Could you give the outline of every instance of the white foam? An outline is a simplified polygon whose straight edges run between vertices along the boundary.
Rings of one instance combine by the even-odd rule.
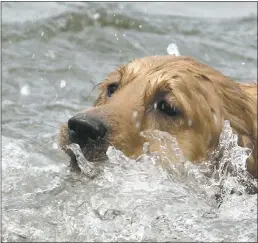
[[[240,184],[236,181],[230,185],[226,183],[218,184],[222,181],[216,179],[212,180],[204,174],[205,170],[198,164],[193,164],[184,157],[175,138],[167,133],[158,131],[144,132],[145,137],[160,143],[161,149],[161,155],[150,151],[151,142],[144,144],[144,153],[137,159],[129,158],[119,150],[109,146],[107,151],[108,161],[102,162],[101,173],[92,180],[87,179],[83,173],[78,175],[74,173],[51,169],[58,161],[44,161],[44,156],[36,155],[28,161],[29,153],[22,146],[15,144],[10,140],[3,139],[3,213],[2,217],[3,225],[2,235],[4,241],[19,241],[22,236],[31,241],[87,241],[112,242],[121,241],[134,242],[138,241],[159,242],[177,241],[192,242],[200,241],[205,242],[220,242],[244,240],[248,242],[256,240],[257,230],[257,195],[232,195],[226,190],[227,197],[219,209],[214,198],[219,185],[223,185],[239,189]],[[232,134],[230,126],[226,123],[220,139],[220,148],[224,147],[221,163],[229,158],[232,161],[240,160],[245,163],[247,154],[238,153],[244,150],[235,143],[236,139]],[[79,165],[84,169],[89,162],[84,158],[80,159],[82,154],[79,148],[75,146],[76,156],[79,161]],[[39,159],[45,163],[44,170],[36,170]],[[232,182],[229,175],[223,175],[224,182]],[[61,160],[65,167],[68,162],[67,158]],[[176,162],[168,154],[175,154]],[[244,168],[240,165],[241,170],[235,171],[239,173]],[[93,169],[95,164],[91,163]],[[222,227],[226,225],[229,229]]]

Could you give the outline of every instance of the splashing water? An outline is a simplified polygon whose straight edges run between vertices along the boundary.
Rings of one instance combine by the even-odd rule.
[[[193,164],[184,157],[182,152],[177,143],[176,138],[165,132],[159,131],[144,131],[140,135],[151,141],[159,142],[160,150],[157,155],[157,152],[149,153],[150,144],[147,141],[143,146],[143,154],[138,157],[136,161],[149,160],[154,164],[158,164],[169,173],[168,176],[174,181],[180,182],[193,179],[197,181],[198,184],[216,187],[216,186],[221,187],[229,194],[233,191],[245,192],[245,186],[240,184],[239,181],[248,183],[257,188],[257,183],[246,170],[246,161],[252,152],[250,149],[240,147],[237,143],[238,139],[237,135],[232,132],[229,121],[225,121],[220,138],[218,148],[212,153],[213,161],[208,161],[211,164],[215,164],[213,168],[213,173],[209,182],[202,172],[206,171],[206,176],[210,167],[207,167],[207,162],[202,165],[197,165]],[[67,146],[73,151],[77,159],[78,164],[83,174],[90,178],[95,177],[99,172],[93,164],[85,159],[78,144],[71,144]],[[113,164],[119,164],[119,161],[126,161],[134,164],[135,160],[127,158],[121,151],[117,150],[111,145],[106,152],[110,162],[111,160]]]
[[[180,55],[177,45],[175,43],[171,43],[167,48],[167,53],[170,55],[180,56]]]
[[[233,192],[245,193],[246,185],[253,188],[257,188],[257,182],[246,170],[246,161],[251,153],[251,149],[239,147],[237,143],[238,137],[233,132],[231,127],[229,121],[225,121],[219,140],[219,145],[213,154],[213,160],[198,164],[194,164],[185,158],[177,142],[176,138],[165,132],[154,130],[141,132],[141,136],[150,141],[143,144],[143,153],[135,160],[127,158],[122,152],[110,146],[107,151],[107,155],[110,163],[118,165],[121,164],[121,161],[126,161],[127,169],[133,164],[137,162],[143,163],[152,161],[153,165],[159,168],[158,171],[171,181],[178,183],[184,183],[189,182],[186,187],[197,195],[204,198],[209,194],[209,198],[214,198],[222,189],[224,196],[229,195]],[[68,146],[74,153],[77,159],[78,164],[83,174],[90,178],[95,177],[99,172],[93,164],[85,159],[78,144],[72,144]],[[149,151],[151,142],[159,143],[160,149],[158,153]],[[215,165],[212,167],[207,165]],[[206,176],[210,174],[212,176]]]
[[[233,192],[245,193],[246,188],[248,187],[252,190],[257,191],[257,181],[248,173],[247,168],[247,159],[252,153],[251,149],[238,146],[237,142],[239,137],[235,134],[233,132],[229,121],[224,121],[224,125],[220,136],[218,149],[215,150],[213,154],[214,170],[212,177],[214,184],[221,186],[226,194]]]
[[[142,135],[146,138],[150,138],[160,142],[160,150],[158,158],[160,164],[169,171],[172,180],[188,181],[188,180],[197,182],[196,184],[202,185],[206,192],[208,188],[213,188],[213,192],[222,190],[224,195],[231,195],[233,191],[242,194],[246,192],[246,190],[257,192],[257,181],[251,176],[247,170],[247,160],[252,152],[249,148],[245,148],[241,147],[237,144],[238,138],[237,134],[234,134],[230,125],[230,121],[225,120],[220,137],[218,148],[213,152],[211,160],[198,164],[193,164],[184,157],[179,147],[175,138],[164,132],[159,131],[143,132]],[[212,173],[211,178],[206,176]],[[214,166],[212,168],[209,164]]]
[[[202,165],[193,164],[184,157],[175,139],[167,133],[158,131],[146,131],[141,134],[149,141],[144,144],[142,155],[135,160],[127,157],[120,151],[111,146],[107,151],[108,161],[99,167],[84,158],[78,145],[73,144],[68,147],[74,152],[82,174],[77,174],[59,171],[52,181],[48,178],[48,184],[55,184],[54,188],[48,191],[40,188],[42,183],[38,183],[34,192],[29,193],[30,201],[24,197],[15,198],[15,191],[21,191],[18,186],[30,183],[25,175],[29,172],[31,176],[35,171],[32,166],[21,169],[23,157],[19,155],[16,163],[8,163],[5,157],[3,161],[3,172],[9,175],[2,180],[5,185],[3,211],[3,241],[20,241],[25,239],[29,241],[106,241],[135,241],[175,242],[184,241],[220,241],[233,242],[240,241],[255,242],[257,237],[257,221],[256,217],[257,199],[255,195],[239,194],[230,195],[229,190],[225,190],[226,197],[219,208],[214,196],[221,186],[237,189],[241,188],[241,182],[232,179],[238,174],[245,173],[245,165],[249,152],[244,148],[238,147],[236,138],[228,122],[225,122],[218,149],[224,148],[219,157],[219,168],[216,176],[210,171],[210,176],[206,176],[204,168],[216,161],[205,161]],[[150,147],[154,141],[159,143],[161,149],[160,153],[150,152]],[[225,165],[228,162],[232,163],[236,173],[224,173]],[[37,172],[36,177],[39,182],[46,176],[46,170]],[[4,147],[4,157],[10,154],[9,147]],[[12,183],[12,177],[16,178],[15,188],[6,185]],[[93,172],[96,169],[101,169],[100,173]],[[19,164],[17,170],[12,165]],[[15,157],[9,158],[15,162]],[[233,164],[232,159],[238,162]],[[7,190],[12,190],[12,194]]]
[[[65,80],[61,80],[60,83],[60,88],[65,88],[66,84],[66,81]]]
[[[21,87],[20,92],[21,95],[26,96],[30,95],[31,91],[29,85],[25,85]]]
[[[86,159],[83,154],[81,150],[79,145],[74,143],[67,145],[67,148],[70,148],[73,152],[76,158],[77,162],[78,165],[81,170],[82,173],[86,176],[92,179],[93,178],[97,175],[98,175],[99,171],[98,168],[94,167],[94,165],[92,165],[92,163],[87,160]]]

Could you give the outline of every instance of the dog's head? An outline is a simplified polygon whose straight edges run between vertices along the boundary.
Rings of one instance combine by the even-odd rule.
[[[61,129],[60,140],[61,146],[69,155],[69,151],[65,148],[67,144],[74,142],[79,144],[85,157],[91,161],[103,159],[109,146],[113,145],[128,156],[139,156],[142,152],[142,145],[147,139],[140,135],[140,131],[151,130],[159,130],[167,132],[175,137],[185,157],[192,161],[198,161],[206,158],[207,154],[217,146],[224,119],[229,120],[233,129],[239,136],[240,145],[253,149],[253,155],[248,166],[249,171],[256,175],[256,155],[257,129],[256,120],[257,108],[256,99],[252,97],[237,83],[213,69],[189,57],[161,56],[154,56],[135,60],[128,64],[120,67],[115,71],[108,75],[104,82],[99,85],[100,94],[93,107],[72,117]],[[156,150],[158,146],[152,145],[151,150]]]

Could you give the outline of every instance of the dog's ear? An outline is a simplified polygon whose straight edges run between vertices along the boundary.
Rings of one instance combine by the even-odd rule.
[[[247,170],[256,178],[258,177],[257,170],[257,140],[253,141],[253,139],[247,136],[240,134],[239,136],[238,143],[239,145],[246,148],[250,148],[252,150],[252,154],[250,156],[247,161]]]
[[[211,99],[212,93],[210,92],[215,92],[219,99],[214,101],[210,100],[208,104],[219,104],[219,107],[211,107],[212,110],[217,118],[219,125],[224,120],[229,120],[233,131],[238,134],[238,143],[240,146],[249,148],[253,151],[247,162],[247,169],[254,177],[258,178],[257,161],[257,84],[240,84],[225,76],[218,71],[215,70],[204,64],[197,63],[193,59],[192,62],[189,66],[195,75],[198,74],[197,78],[209,88],[209,94],[206,99]],[[210,88],[207,84],[211,85]]]
[[[222,105],[222,112],[225,120],[229,120],[232,128],[238,135],[238,144],[243,147],[249,148],[253,151],[247,162],[247,169],[253,176],[257,178],[258,174],[257,175],[257,89],[256,91],[256,95],[254,95],[257,88],[256,84],[251,93],[246,91],[241,85],[235,82],[229,78],[225,78],[227,79],[219,83],[218,90],[223,102]]]

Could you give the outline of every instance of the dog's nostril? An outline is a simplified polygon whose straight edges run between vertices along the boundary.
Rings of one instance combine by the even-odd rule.
[[[73,131],[75,132],[76,130],[76,119],[74,119],[74,117],[68,120],[68,128]]]

